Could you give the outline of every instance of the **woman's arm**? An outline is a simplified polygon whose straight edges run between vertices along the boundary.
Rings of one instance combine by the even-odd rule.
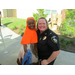
[[[45,60],[41,61],[41,63],[42,65],[46,65],[53,61],[59,54],[60,52],[60,50],[56,51],[55,50],[47,60]]]
[[[49,63],[51,62],[59,55],[60,51],[59,49],[58,51],[54,51],[51,55],[47,60]]]

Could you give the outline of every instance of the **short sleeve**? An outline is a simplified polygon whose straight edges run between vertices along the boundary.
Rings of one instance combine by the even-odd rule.
[[[48,38],[48,42],[47,42],[51,50],[52,49],[54,51],[58,51],[60,49],[59,40],[58,36],[56,34],[55,36],[49,37]]]

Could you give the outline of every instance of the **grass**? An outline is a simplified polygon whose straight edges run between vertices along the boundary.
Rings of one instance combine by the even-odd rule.
[[[10,28],[12,28],[12,26],[17,26],[26,25],[26,19],[13,18],[3,18],[2,16],[1,22],[2,24]]]
[[[26,19],[13,18],[6,18],[2,17],[1,19],[1,23],[7,27],[13,30],[14,30],[14,33],[17,29],[18,31],[16,32],[20,34],[21,35],[22,35],[26,27]]]

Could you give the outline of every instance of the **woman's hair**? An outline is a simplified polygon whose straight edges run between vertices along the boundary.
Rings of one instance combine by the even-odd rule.
[[[37,31],[38,29],[38,23],[40,19],[44,19],[46,21],[47,29],[49,28],[48,25],[48,24],[47,20],[43,17],[42,17],[38,19],[37,24]]]

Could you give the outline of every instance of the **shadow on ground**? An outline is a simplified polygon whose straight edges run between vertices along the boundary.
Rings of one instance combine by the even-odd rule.
[[[11,22],[3,24],[4,25],[7,27],[7,25],[12,23],[14,22]]]

